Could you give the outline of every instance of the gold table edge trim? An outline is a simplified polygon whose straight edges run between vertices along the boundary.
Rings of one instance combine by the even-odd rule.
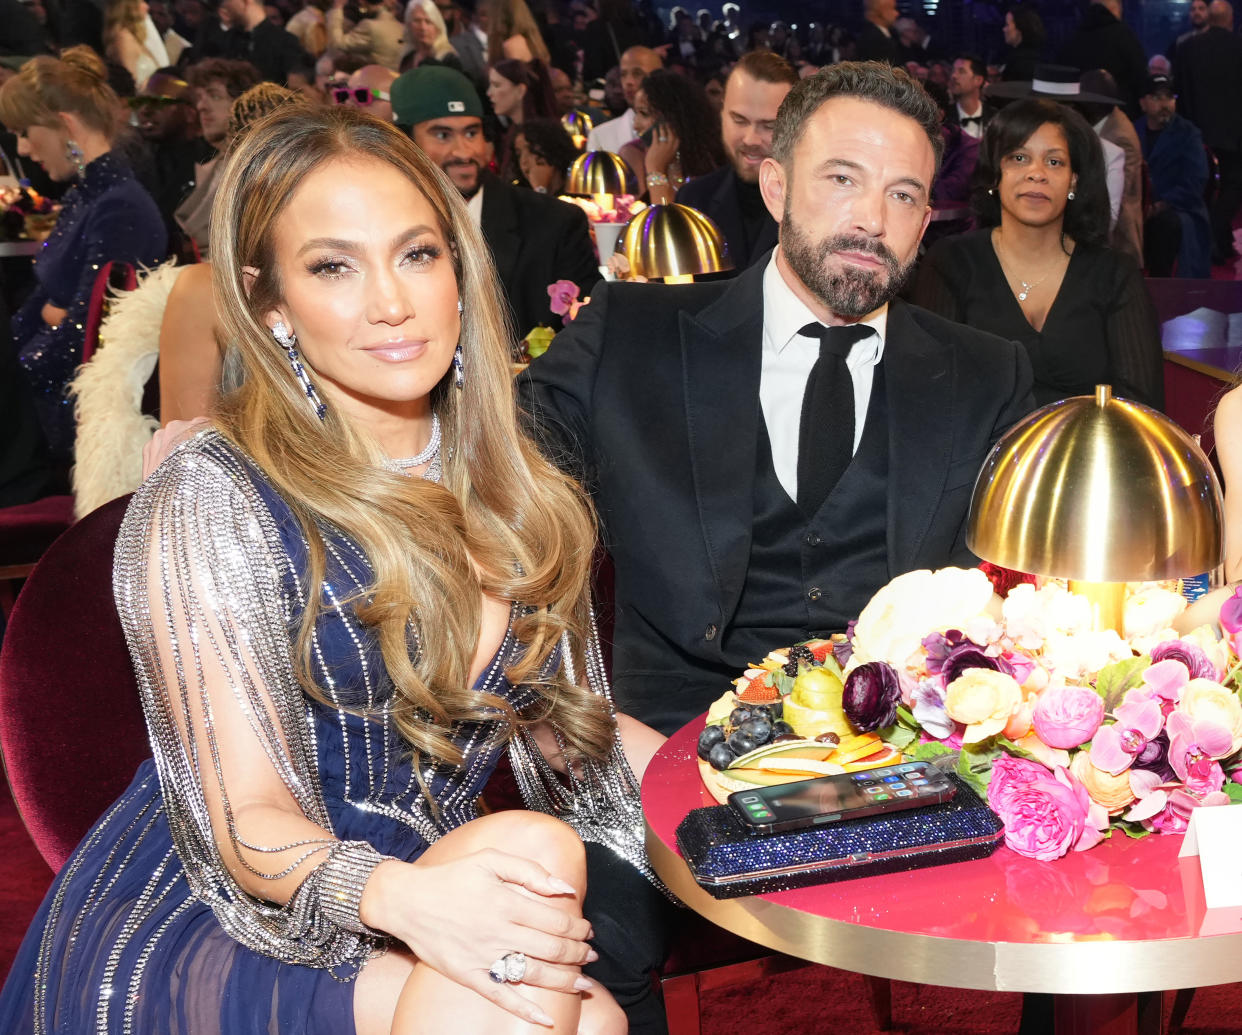
[[[717,900],[696,884],[685,862],[646,824],[646,843],[652,867],[673,893],[694,912],[737,935],[784,954],[848,971],[916,983],[985,990],[1061,994],[1122,994],[1208,986],[1242,981],[1242,934],[1163,939],[1146,942],[1128,940],[1037,943],[986,942],[893,931],[809,914],[756,896]],[[934,880],[934,867],[925,873]]]

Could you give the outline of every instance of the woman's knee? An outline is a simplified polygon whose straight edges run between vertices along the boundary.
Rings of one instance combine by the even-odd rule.
[[[550,872],[582,889],[585,885],[585,849],[577,833],[567,823],[543,813],[521,810],[511,810],[492,814],[475,821],[480,827],[478,833],[489,847],[537,862]]]

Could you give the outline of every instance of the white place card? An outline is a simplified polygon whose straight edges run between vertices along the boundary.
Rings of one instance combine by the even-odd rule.
[[[1203,881],[1205,904],[1208,909],[1242,906],[1242,804],[1193,809],[1178,857],[1199,856]]]

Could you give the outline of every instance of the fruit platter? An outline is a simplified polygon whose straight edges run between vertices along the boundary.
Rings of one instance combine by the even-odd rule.
[[[901,752],[885,743],[876,733],[854,733],[843,706],[845,676],[836,654],[836,647],[844,645],[844,638],[817,639],[771,652],[762,662],[746,670],[710,708],[698,742],[699,769],[705,787],[720,804],[735,791],[876,768],[901,761]]]

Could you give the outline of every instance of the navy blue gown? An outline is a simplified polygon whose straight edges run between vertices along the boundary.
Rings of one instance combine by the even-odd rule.
[[[73,451],[74,425],[72,405],[63,392],[82,356],[85,324],[97,272],[109,260],[150,267],[166,258],[167,233],[158,207],[122,159],[109,151],[87,165],[80,182],[67,192],[53,232],[44,243],[33,264],[37,286],[12,321],[14,340],[50,450],[58,459],[67,460]],[[44,323],[41,313],[48,302],[68,313],[55,330]]]
[[[325,702],[301,692],[292,674],[290,643],[306,601],[306,545],[289,507],[257,470],[213,433],[178,448],[133,498],[119,538],[114,573],[117,603],[135,664],[155,756],[142,764],[129,788],[95,825],[56,878],[19,952],[0,999],[0,1032],[133,1032],[142,1035],[347,1034],[353,1031],[353,979],[380,943],[293,918],[289,909],[251,898],[232,883],[211,841],[210,821],[200,814],[202,785],[214,778],[209,760],[184,750],[174,711],[195,706],[196,670],[211,665],[214,650],[244,660],[262,684],[213,696],[216,727],[225,731],[223,711],[244,700],[244,725],[267,744],[307,814],[342,840],[366,840],[383,854],[414,861],[438,835],[474,819],[476,800],[506,743],[507,722],[484,719],[459,723],[452,732],[465,757],[460,766],[424,764],[420,771],[439,812],[430,809],[389,709],[392,693],[378,645],[357,619],[347,599],[371,579],[366,559],[350,539],[326,532],[329,564],[314,641],[315,677]],[[519,648],[511,631],[474,688],[523,709],[536,699],[534,690],[511,686],[503,669]],[[266,716],[273,719],[283,745],[261,730]]]

